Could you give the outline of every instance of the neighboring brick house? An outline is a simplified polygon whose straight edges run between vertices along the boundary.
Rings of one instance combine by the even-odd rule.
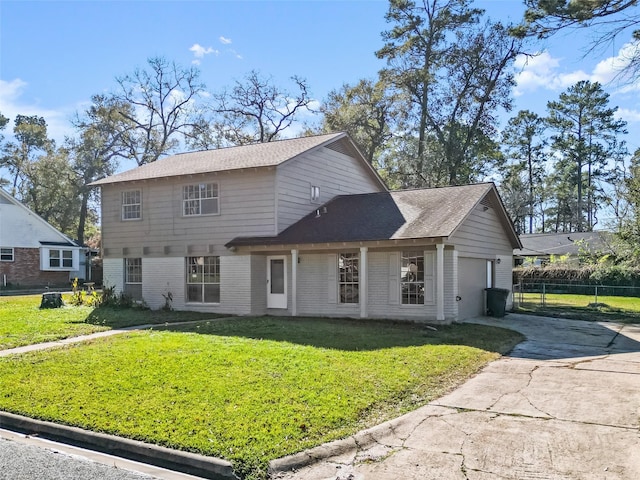
[[[512,250],[522,246],[493,183],[463,186],[390,192],[347,134],[339,133],[176,155],[94,182],[101,188],[104,283],[144,301],[153,308],[160,308],[170,292],[176,309],[252,315],[264,314],[376,318],[392,318],[445,323],[485,314],[484,291],[487,286],[511,289]]]
[[[0,188],[0,288],[8,286],[68,286],[73,278],[85,279],[85,250],[45,221],[5,191]]]

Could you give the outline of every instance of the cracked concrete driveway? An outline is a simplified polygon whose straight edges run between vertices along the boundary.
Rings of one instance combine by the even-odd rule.
[[[640,325],[594,323],[510,314],[502,319],[479,318],[471,322],[507,327],[522,332],[527,338],[508,355],[492,363],[455,391],[410,414],[358,434],[353,437],[273,462],[274,478],[290,480],[383,480],[396,479],[411,480],[566,479],[631,480],[640,479]],[[282,473],[281,468],[298,466],[296,471]]]

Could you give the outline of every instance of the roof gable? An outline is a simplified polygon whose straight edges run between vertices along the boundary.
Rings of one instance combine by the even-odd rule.
[[[520,244],[512,224],[503,208],[495,187],[492,183],[474,185],[398,191],[337,196],[326,204],[274,237],[235,238],[226,246],[292,244],[394,240],[428,238],[444,238],[452,236],[478,204],[483,201],[496,202],[502,207],[498,211],[503,225],[514,248]]]
[[[363,164],[384,188],[384,184],[373,168],[366,161],[346,133],[335,133],[331,134],[313,136],[240,146],[193,152],[179,154],[160,159],[154,162],[93,182],[91,186],[98,186],[113,183],[153,179],[255,168],[276,167],[286,162],[292,161],[297,157],[308,152],[327,146],[360,159]]]
[[[78,246],[74,241],[62,233],[0,187],[0,243],[8,247],[38,247],[47,243],[54,243],[76,247]]]

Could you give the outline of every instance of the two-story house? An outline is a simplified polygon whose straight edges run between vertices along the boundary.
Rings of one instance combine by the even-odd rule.
[[[394,318],[446,322],[484,314],[484,289],[488,286],[511,288],[512,251],[521,244],[493,184],[389,192],[371,165],[365,160],[347,134],[339,133],[175,155],[93,183],[102,188],[102,240],[105,283],[159,309],[170,292],[174,308],[237,314],[313,315],[373,318]]]
[[[86,258],[84,249],[44,220],[0,187],[0,286],[68,286],[73,278],[86,279],[85,266]]]

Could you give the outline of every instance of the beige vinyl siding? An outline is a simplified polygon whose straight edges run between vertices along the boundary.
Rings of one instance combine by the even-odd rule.
[[[191,254],[225,254],[224,244],[237,236],[250,236],[273,235],[275,222],[274,191],[275,170],[257,170],[165,179],[128,184],[106,185],[102,187],[102,210],[103,242],[105,257],[116,256],[173,256]],[[212,182],[219,184],[220,215],[183,216],[182,188],[186,185]],[[121,221],[121,204],[122,192],[136,187],[142,191],[142,220]]]
[[[277,168],[277,183],[278,195],[277,199],[278,233],[280,232],[337,195],[377,192],[384,190],[365,164],[352,157],[325,147],[306,154],[293,161],[287,162]],[[320,202],[311,202],[310,191],[312,185],[320,188]]]
[[[335,301],[335,295],[329,290],[338,284],[332,280],[330,268],[337,254],[331,253],[312,254],[300,252],[301,261],[298,267],[298,315],[318,315],[338,317],[360,317],[360,304],[340,304]],[[375,318],[401,319],[434,323],[437,315],[436,305],[400,305],[399,300],[399,293],[390,299],[389,279],[395,263],[391,261],[392,256],[398,260],[397,270],[399,270],[399,252],[379,251],[368,251],[368,317]],[[456,313],[451,270],[453,263],[453,250],[447,249],[445,253],[445,318],[447,323],[453,320]],[[361,296],[366,293],[361,291]]]
[[[251,272],[251,314],[256,315],[261,315],[265,313],[267,309],[267,257],[263,255],[252,255],[250,260]]]
[[[448,244],[454,244],[460,255],[465,256],[483,258],[495,258],[496,255],[508,255],[513,252],[513,248],[500,221],[498,216],[493,208],[489,208],[485,211],[483,206],[479,205],[463,223],[449,240]]]
[[[465,271],[465,268],[474,268],[472,259],[481,259],[495,261],[494,287],[512,290],[512,278],[511,273],[513,248],[494,208],[485,209],[484,205],[478,205],[471,214],[450,239],[448,243],[454,243],[460,257],[460,261],[458,265],[458,274],[461,279],[467,278],[471,272]],[[465,298],[459,303],[460,311],[457,317],[461,319],[469,316],[469,312],[475,312],[477,308],[466,304],[469,300],[470,295],[477,295],[468,291],[459,294]],[[512,308],[512,294],[507,300],[507,309]],[[485,268],[485,284],[486,282],[486,266]],[[483,314],[479,312],[472,315]],[[480,279],[480,273],[476,274]],[[465,288],[472,288],[470,285]],[[500,263],[496,262],[500,258]]]
[[[389,288],[389,279],[397,276],[400,266],[401,252],[369,252],[369,291],[368,302],[369,316],[373,318],[383,318],[413,320],[418,322],[423,321],[431,323],[436,322],[437,308],[435,303],[423,305],[402,305],[400,301],[399,282],[395,292]],[[452,250],[445,250],[445,318],[447,323],[451,321],[453,314],[450,302],[447,302],[447,298],[452,296],[452,291],[446,286],[451,284],[449,279],[451,272],[448,266],[452,254]],[[435,262],[435,251],[433,251]],[[426,249],[430,253],[432,250]]]
[[[512,275],[513,255],[500,255],[495,263],[495,271],[494,286],[498,288],[503,288],[512,291],[513,289],[513,279]],[[506,307],[508,311],[513,307],[513,297],[511,293],[508,297]],[[497,262],[499,258],[500,263]]]
[[[330,268],[333,261],[337,262],[337,253],[326,253],[312,254],[301,252],[298,267],[298,278],[297,297],[298,315],[318,315],[327,316],[358,317],[360,312],[359,304],[343,304],[337,303],[337,281],[330,282]],[[330,291],[330,283],[332,290],[335,286],[335,292]]]

